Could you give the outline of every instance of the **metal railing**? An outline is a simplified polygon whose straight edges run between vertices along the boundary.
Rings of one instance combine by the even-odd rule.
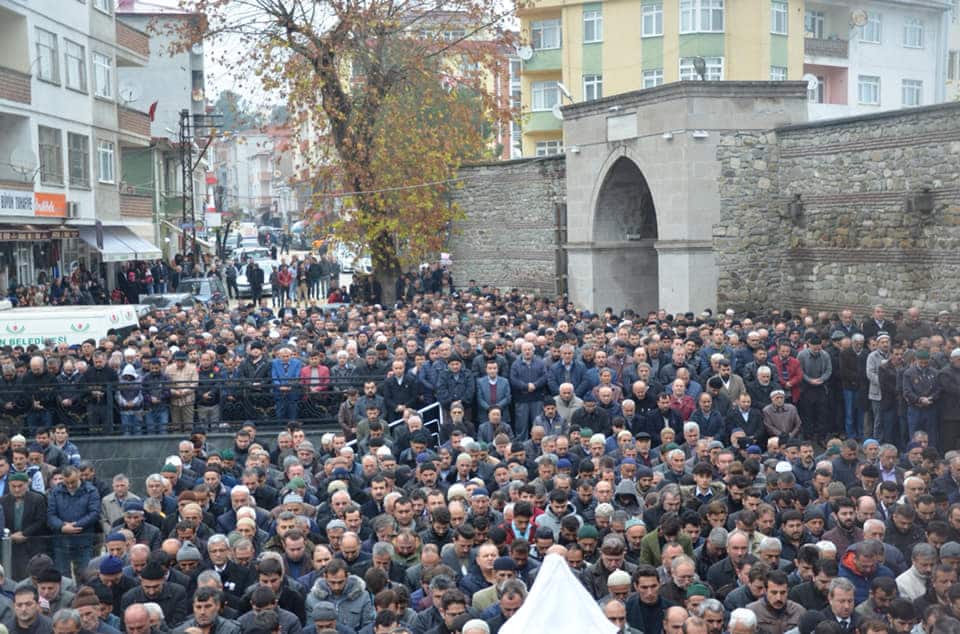
[[[297,378],[280,383],[267,379],[232,378],[202,379],[197,384],[164,380],[154,381],[148,374],[137,386],[120,382],[100,384],[69,383],[35,386],[20,381],[0,384],[0,431],[7,433],[31,432],[38,427],[64,423],[74,436],[100,435],[184,433],[197,429],[208,431],[233,431],[249,421],[264,429],[281,428],[293,420],[313,429],[339,428],[338,411],[348,388],[357,388],[361,393],[364,377],[330,378],[320,383],[309,384]],[[191,389],[192,399],[182,391]]]
[[[435,440],[435,445],[439,445],[440,430],[443,424],[443,409],[437,401],[417,410],[417,413],[420,417],[423,423],[423,427],[429,431]],[[398,418],[388,424],[390,431],[405,423],[405,418]],[[347,445],[352,447],[357,444],[356,438],[346,443]]]

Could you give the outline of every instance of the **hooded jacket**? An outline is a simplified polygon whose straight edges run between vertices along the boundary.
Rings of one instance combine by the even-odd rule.
[[[372,601],[363,580],[353,575],[349,575],[342,593],[338,596],[333,594],[324,579],[318,579],[311,590],[306,599],[307,613],[311,612],[316,604],[323,601],[330,601],[336,606],[338,614],[337,623],[358,630],[374,621],[375,613]]]
[[[544,513],[537,517],[537,525],[542,528],[544,527],[548,528],[553,532],[554,540],[559,539],[561,522],[564,518],[572,515],[577,518],[580,526],[583,526],[584,522],[583,518],[576,512],[576,509],[572,503],[568,502],[565,511],[562,516],[557,516],[553,511],[549,504]]]
[[[141,410],[143,405],[143,397],[141,387],[141,381],[137,372],[132,364],[127,364],[123,369],[119,378],[119,383],[116,396],[117,402],[123,412],[129,413]]]
[[[636,485],[635,481],[629,480],[623,480],[616,486],[614,497],[614,505],[617,509],[626,511],[631,516],[641,515],[643,508],[638,499]]]
[[[855,593],[854,597],[855,605],[859,605],[869,597],[870,586],[873,580],[879,577],[894,577],[893,573],[886,566],[881,564],[877,568],[871,575],[867,576],[860,572],[856,566],[855,559],[855,554],[852,550],[848,549],[840,560],[839,572],[838,576],[849,580],[854,585]]]

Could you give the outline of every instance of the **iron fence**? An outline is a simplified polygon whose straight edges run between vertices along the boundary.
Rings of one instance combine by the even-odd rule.
[[[35,385],[22,381],[0,384],[0,430],[8,434],[34,432],[38,427],[65,423],[72,436],[183,433],[198,429],[209,432],[236,430],[245,423],[253,421],[259,428],[284,427],[292,420],[317,430],[339,428],[338,412],[349,388],[362,388],[362,380],[334,378],[311,382],[305,379],[276,380],[235,377],[208,379],[201,378],[198,382],[183,382],[160,379],[148,375],[136,383],[63,383]]]

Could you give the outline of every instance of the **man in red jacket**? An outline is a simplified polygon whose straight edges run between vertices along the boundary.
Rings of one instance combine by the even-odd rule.
[[[777,374],[777,378],[781,386],[786,390],[790,397],[790,401],[794,403],[798,402],[800,395],[800,386],[802,382],[802,370],[799,362],[792,354],[792,347],[788,341],[781,341],[778,345],[778,353],[772,358],[772,363]]]

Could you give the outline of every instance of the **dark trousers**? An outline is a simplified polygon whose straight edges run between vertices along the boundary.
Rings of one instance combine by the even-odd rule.
[[[798,408],[800,416],[808,437],[822,438],[834,431],[833,418],[834,413],[830,411],[826,386],[805,386],[801,393]]]

